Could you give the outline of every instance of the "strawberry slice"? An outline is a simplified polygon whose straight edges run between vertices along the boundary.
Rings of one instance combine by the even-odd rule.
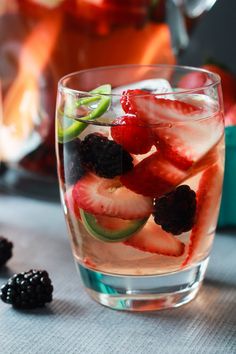
[[[141,89],[129,89],[125,91],[124,91],[120,100],[121,105],[125,113],[136,115],[136,106],[132,104],[133,100],[132,97],[139,95],[145,95],[150,94],[149,92]]]
[[[219,165],[215,164],[206,170],[203,174],[201,178],[196,196],[197,200],[197,205],[195,225],[192,230],[190,237],[189,247],[187,256],[182,265],[183,267],[189,264],[193,260],[200,256],[206,247],[209,237],[209,233],[214,230],[218,215],[222,184],[223,176],[223,170]]]
[[[154,222],[153,217],[150,217],[148,221],[145,226],[141,230],[124,242],[124,244],[128,245],[143,251],[162,255],[178,257],[184,254],[185,246],[180,240],[168,233],[164,231]]]
[[[134,113],[136,114],[147,123],[149,124],[168,123],[172,123],[182,121],[186,121],[187,118],[192,119],[194,114],[197,118],[201,112],[200,108],[191,104],[181,101],[177,100],[173,100],[165,98],[159,98],[153,95],[142,95],[130,95],[129,98],[130,104]]]
[[[153,125],[152,129],[156,137],[156,146],[160,148],[164,157],[181,170],[187,170],[209,150],[217,141],[222,133],[223,125],[219,114],[219,119],[213,116],[210,103],[204,101],[199,103],[199,107],[192,104],[181,101],[173,100],[162,98],[158,98],[152,95],[147,96],[131,96],[130,98],[133,109],[138,117],[148,124]],[[199,119],[211,116],[213,117],[205,120]],[[200,106],[205,104],[205,109]]]
[[[160,151],[156,151],[151,155],[140,162],[130,171],[120,177],[120,180],[124,186],[136,193],[146,196],[154,197],[158,197],[170,191],[184,180],[187,176],[185,172],[178,169],[172,164],[164,158]]]
[[[177,167],[181,169],[186,170],[191,167],[194,161],[192,156],[193,154],[191,144],[191,142],[187,147],[185,142],[186,134],[183,123],[178,127],[171,128],[171,123],[178,121],[184,122],[187,116],[191,117],[198,112],[199,114],[199,108],[181,101],[172,100],[163,98],[157,98],[153,95],[140,96],[140,91],[138,95],[130,94],[126,95],[126,107],[128,105],[130,110],[146,123],[153,126],[153,132],[156,136],[156,144],[161,148],[163,155]]]
[[[190,152],[191,150],[186,148],[185,146],[181,145],[183,142],[179,140],[176,136],[171,136],[168,132],[166,136],[165,134],[163,141],[160,137],[157,146],[158,147],[160,148],[162,152],[164,157],[173,164],[173,165],[181,170],[185,171],[192,167],[194,163],[194,159],[191,156]],[[171,144],[167,141],[171,138]]]
[[[111,216],[129,220],[136,219],[140,219],[149,216],[152,211],[152,199],[138,195],[122,186],[118,178],[110,180],[98,177],[93,174],[89,174],[81,178],[73,188],[72,193],[73,198],[76,202],[77,206],[87,212],[97,215]]]
[[[67,207],[72,215],[72,216],[81,221],[81,218],[80,211],[75,200],[73,198],[72,193],[73,187],[70,187],[66,192],[64,195],[64,199],[66,207]]]

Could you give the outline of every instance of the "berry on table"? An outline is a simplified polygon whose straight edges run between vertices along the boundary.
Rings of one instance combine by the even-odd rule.
[[[29,270],[29,271],[16,274],[11,277],[6,284],[1,287],[0,297],[2,301],[11,305],[16,308],[31,309],[44,306],[46,302],[47,303],[52,301],[52,297],[53,287],[50,280],[48,273],[44,270]]]
[[[92,133],[92,134],[87,135],[80,145],[80,159],[83,167],[89,171],[94,173],[98,176],[111,179],[124,173],[127,172],[133,168],[133,159],[131,155],[119,144],[114,141],[110,140],[106,137],[99,134]]]
[[[196,207],[196,193],[187,185],[181,185],[174,190],[157,199],[155,199],[154,204],[154,220],[157,224],[161,225],[162,229],[174,235],[178,235],[184,232],[191,230],[193,226],[195,221]]]
[[[0,267],[6,264],[6,263],[12,256],[12,250],[13,246],[12,242],[8,241],[5,237],[1,236],[0,237]]]

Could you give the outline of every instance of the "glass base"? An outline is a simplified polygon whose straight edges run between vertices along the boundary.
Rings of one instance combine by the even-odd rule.
[[[102,273],[87,268],[78,263],[76,263],[78,269],[81,275],[83,282],[88,293],[94,300],[103,305],[117,310],[134,311],[151,311],[177,307],[187,303],[195,297],[203,281],[209,258],[208,258],[189,269],[162,275],[146,276],[120,276]]]

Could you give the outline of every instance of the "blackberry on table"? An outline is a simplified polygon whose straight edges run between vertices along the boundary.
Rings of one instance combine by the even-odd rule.
[[[51,283],[51,279],[49,278],[48,273],[44,270],[29,270],[29,271],[16,274],[11,277],[6,284],[1,287],[0,297],[3,302],[10,304],[15,308],[30,309],[44,306],[46,302],[47,303],[52,301],[52,297],[53,287]]]
[[[196,207],[196,193],[187,185],[181,185],[171,192],[166,194],[159,198],[154,200],[154,221],[161,226],[164,231],[177,235],[187,231],[191,230],[194,224],[195,219]]]
[[[13,246],[12,242],[8,241],[5,237],[1,236],[0,237],[0,267],[6,264],[6,263],[12,256],[12,250]]]
[[[131,155],[119,144],[114,141],[110,140],[106,137],[99,134],[92,133],[86,136],[84,140],[81,142],[80,149],[80,156],[82,164],[85,168],[99,176],[102,177],[111,179],[115,177],[123,174],[127,172],[133,168],[133,159]]]

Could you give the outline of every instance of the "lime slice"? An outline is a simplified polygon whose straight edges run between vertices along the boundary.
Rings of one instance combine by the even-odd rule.
[[[89,92],[91,94],[95,95],[95,96],[78,99],[76,103],[76,107],[78,108],[81,106],[87,106],[92,103],[97,103],[96,107],[90,111],[89,115],[80,118],[84,121],[88,121],[93,120],[99,117],[106,112],[110,105],[111,99],[109,95],[111,92],[111,85],[107,84],[99,87]],[[58,140],[60,143],[64,143],[74,139],[76,137],[87,127],[87,124],[83,122],[77,120],[73,117],[67,115],[64,111],[64,117],[72,122],[66,128],[62,128],[62,127],[58,125]]]
[[[95,238],[102,241],[109,242],[118,242],[123,241],[130,237],[130,236],[138,231],[143,227],[146,222],[148,218],[146,218],[135,220],[125,220],[118,218],[106,216],[96,215],[96,216],[86,212],[80,208],[80,214],[84,225],[89,234]]]

